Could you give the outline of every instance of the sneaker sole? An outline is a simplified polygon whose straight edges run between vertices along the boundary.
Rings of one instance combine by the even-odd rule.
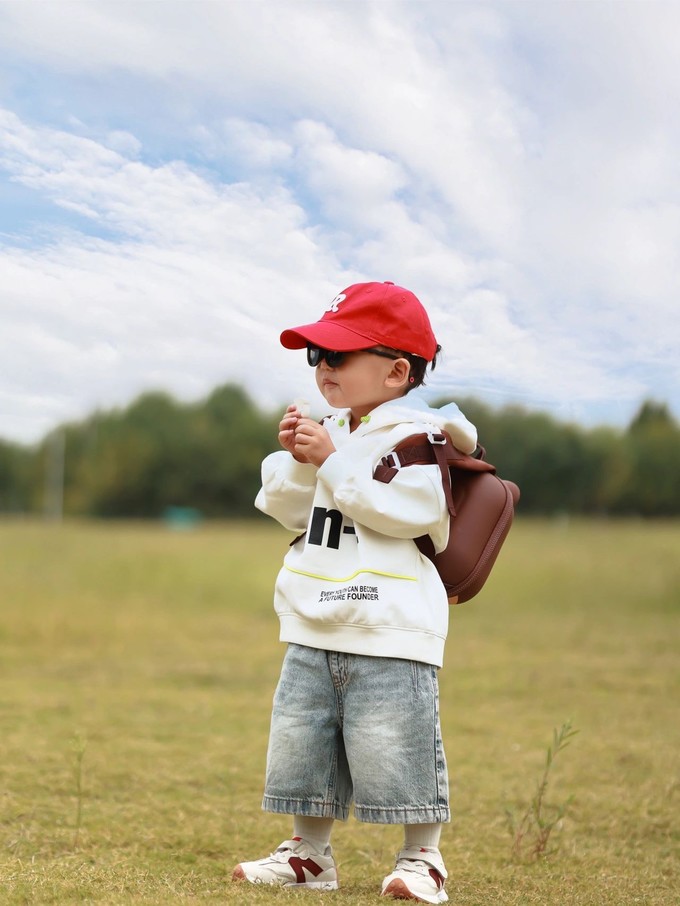
[[[448,896],[443,890],[434,898],[426,898],[420,897],[410,891],[401,879],[393,879],[383,892],[381,896],[390,896],[395,899],[410,900],[421,902],[434,904],[443,903],[448,901]]]
[[[303,883],[280,881],[272,881],[268,882],[249,878],[239,864],[234,870],[232,874],[232,881],[248,882],[254,884],[265,884],[269,886],[279,886],[287,888],[294,888],[313,889],[323,891],[337,890],[339,886],[337,881],[311,881]]]

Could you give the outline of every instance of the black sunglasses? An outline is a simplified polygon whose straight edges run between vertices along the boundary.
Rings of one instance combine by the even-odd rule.
[[[307,361],[310,366],[315,367],[324,359],[330,368],[337,368],[344,362],[345,358],[349,353],[345,351],[335,351],[308,344],[307,347]],[[375,349],[363,349],[355,352],[363,352],[376,355],[393,360],[398,360],[401,356]]]

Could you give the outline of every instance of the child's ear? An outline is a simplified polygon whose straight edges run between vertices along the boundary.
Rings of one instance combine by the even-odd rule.
[[[407,386],[410,373],[410,363],[404,358],[399,358],[394,361],[385,381],[386,386],[393,388],[402,389]]]

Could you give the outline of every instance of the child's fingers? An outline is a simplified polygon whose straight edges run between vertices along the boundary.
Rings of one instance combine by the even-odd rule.
[[[296,432],[302,432],[309,435],[318,433],[327,430],[317,422],[311,419],[305,418],[299,418],[297,421]]]
[[[295,437],[306,443],[310,443],[316,441],[323,443],[330,439],[326,429],[317,422],[310,419],[300,419],[295,428]]]
[[[293,449],[295,445],[296,425],[298,420],[297,416],[292,414],[283,418],[279,424],[279,430],[278,435],[279,443],[285,448],[289,450]]]
[[[290,415],[283,418],[279,424],[279,431],[285,431],[294,430],[298,421],[298,417],[294,415]]]

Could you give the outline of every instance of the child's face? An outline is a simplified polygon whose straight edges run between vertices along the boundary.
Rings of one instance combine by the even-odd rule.
[[[409,366],[405,359],[388,359],[363,350],[346,353],[338,367],[330,367],[323,358],[315,369],[316,382],[322,394],[331,407],[339,409],[350,408],[355,421],[382,403],[401,396],[405,393],[408,377]]]

